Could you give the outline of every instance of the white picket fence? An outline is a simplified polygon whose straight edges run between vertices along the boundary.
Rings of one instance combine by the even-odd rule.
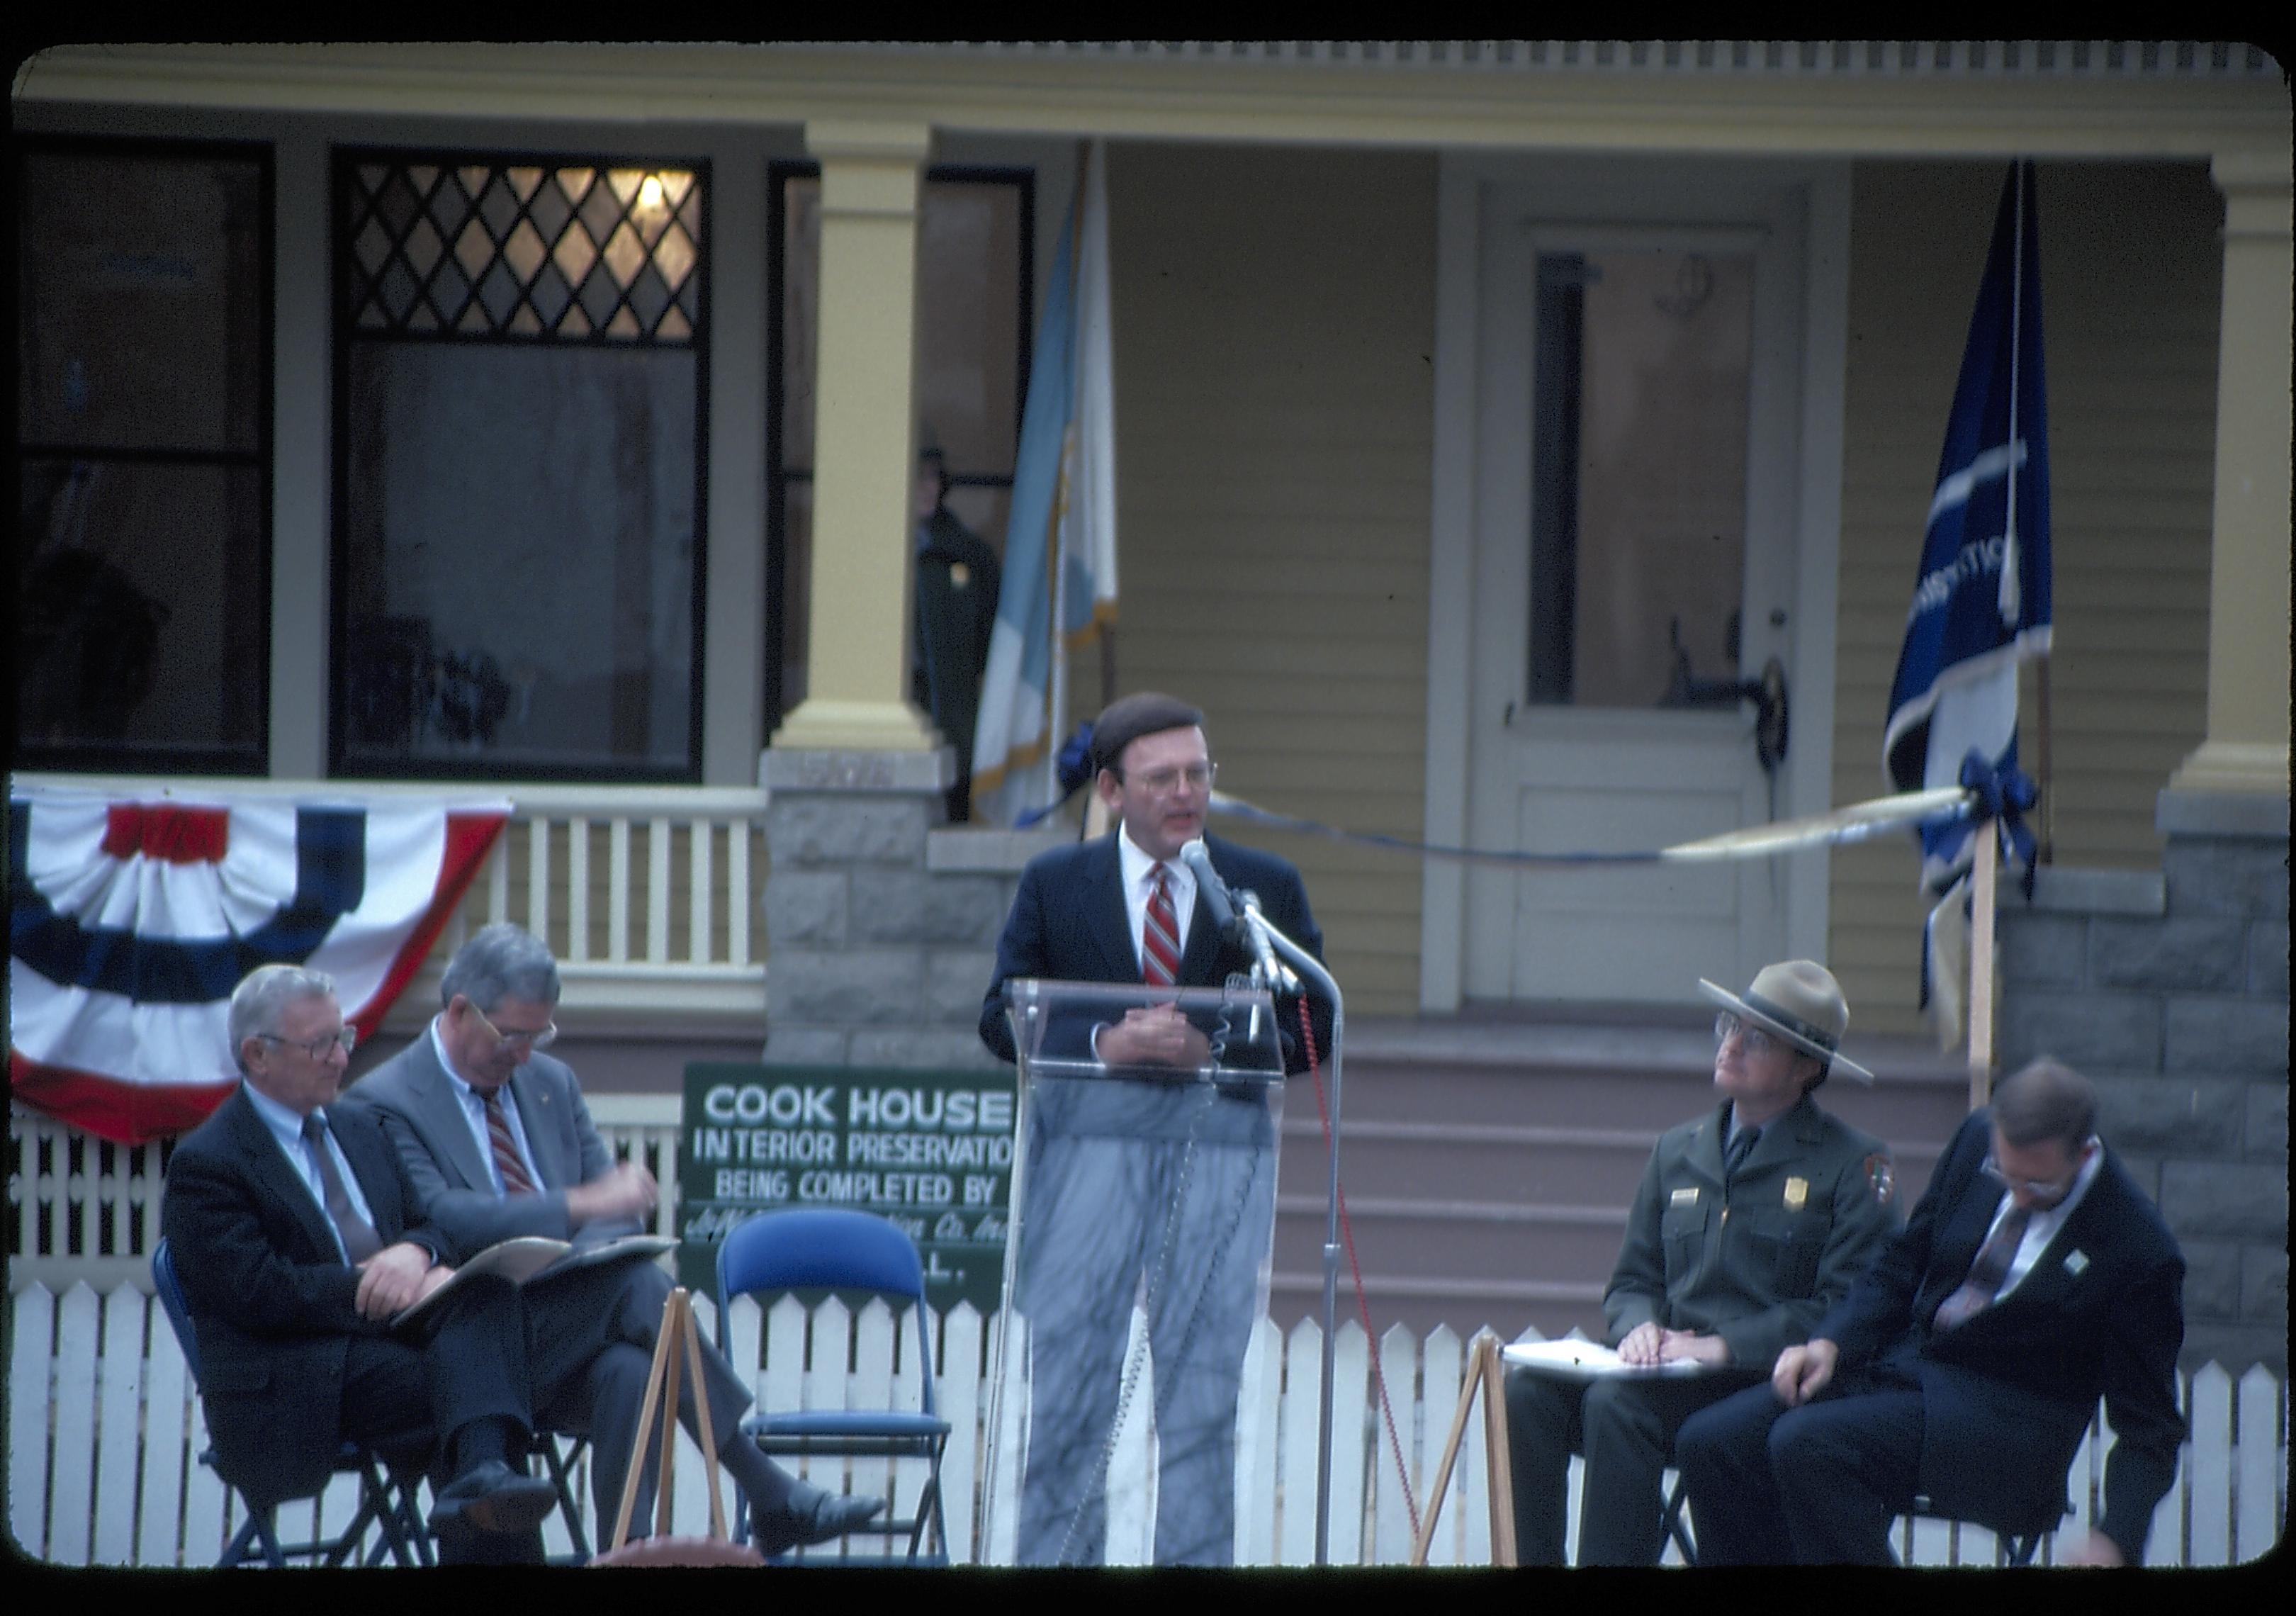
[[[9,1526],[22,1552],[61,1565],[211,1565],[237,1524],[227,1492],[198,1457],[208,1443],[202,1414],[166,1317],[141,1288],[126,1284],[102,1294],[81,1282],[57,1296],[35,1283],[11,1298]],[[2184,1385],[2193,1431],[2175,1486],[2157,1512],[2148,1564],[2219,1565],[2255,1560],[2276,1545],[2285,1520],[2287,1401],[2284,1386],[2259,1366],[2235,1381],[2210,1364]],[[1306,1320],[1286,1333],[1263,1320],[1247,1358],[1239,1424],[1237,1563],[1250,1566],[1313,1562],[1320,1330]],[[734,1306],[728,1349],[737,1363],[756,1365],[759,1400],[772,1408],[917,1405],[914,1324],[873,1301],[856,1317],[832,1298],[811,1311],[785,1297],[767,1313],[745,1298]],[[1013,1444],[998,1443],[1001,1475],[983,1478],[992,1322],[962,1304],[939,1321],[936,1400],[955,1428],[942,1469],[953,1559],[998,1563],[1010,1557]],[[1370,1378],[1370,1342],[1351,1322],[1337,1340],[1331,1560],[1339,1564],[1404,1563],[1412,1528]],[[1377,1347],[1416,1495],[1423,1499],[1451,1422],[1470,1343],[1445,1325],[1419,1339],[1398,1326]],[[1472,1421],[1430,1558],[1436,1564],[1488,1564],[1491,1556],[1480,1418]],[[1900,1523],[1899,1552],[1911,1564],[1992,1564],[1995,1546],[1982,1530],[1924,1520]],[[896,1509],[912,1506],[923,1475],[922,1461],[878,1461],[833,1468],[816,1460],[810,1479],[833,1489],[894,1495]],[[2096,1509],[2111,1435],[2100,1421],[2076,1461],[2070,1487],[2076,1511],[2041,1553],[2044,1562],[2084,1533]],[[1153,1500],[1144,1490],[1114,1488],[1110,1500],[1110,1561],[1141,1564],[1150,1558]],[[693,1446],[681,1441],[675,1483],[675,1530],[699,1533],[708,1526],[704,1480]],[[355,1485],[342,1480],[319,1501],[282,1509],[283,1534],[340,1525],[357,1505]],[[1119,1433],[1111,1474],[1147,1474],[1151,1435],[1136,1422]],[[997,1499],[986,1546],[975,1542],[985,1497]],[[545,1532],[554,1554],[570,1544],[554,1515]],[[696,1297],[703,1330],[715,1335],[714,1309]]]

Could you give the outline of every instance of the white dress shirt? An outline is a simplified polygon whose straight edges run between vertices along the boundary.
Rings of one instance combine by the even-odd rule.
[[[1995,1298],[1996,1301],[2009,1295],[2037,1264],[2058,1230],[2062,1228],[2101,1169],[2103,1153],[2101,1144],[2090,1154],[2078,1173],[2066,1197],[2054,1207],[2032,1212],[2017,1251]],[[2005,1191],[2000,1206],[1988,1229],[1988,1237],[2013,1204],[2012,1193]]]
[[[1154,889],[1153,874],[1159,862],[1137,846],[1129,836],[1128,827],[1119,827],[1118,843],[1131,940],[1135,946],[1136,960],[1144,964],[1144,936],[1147,906]],[[1196,882],[1193,870],[1177,858],[1163,862],[1176,916],[1176,941],[1181,955],[1185,956],[1193,915]]]

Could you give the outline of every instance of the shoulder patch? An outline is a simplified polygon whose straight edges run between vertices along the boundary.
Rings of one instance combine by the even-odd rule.
[[[1864,1170],[1878,1203],[1885,1206],[1890,1204],[1894,1197],[1894,1177],[1892,1160],[1887,1152],[1868,1154],[1864,1161]]]

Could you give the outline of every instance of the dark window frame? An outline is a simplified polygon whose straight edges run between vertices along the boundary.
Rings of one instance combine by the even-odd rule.
[[[701,783],[706,708],[709,445],[715,217],[712,166],[707,156],[496,147],[335,144],[330,150],[326,207],[332,426],[327,769],[329,778],[424,781],[466,780],[629,785]],[[649,344],[594,331],[581,336],[433,332],[371,332],[358,328],[348,299],[350,243],[341,234],[346,187],[359,163],[508,167],[683,169],[693,171],[702,204],[695,243],[700,282],[691,337],[684,341],[695,357],[694,511],[691,594],[692,659],[686,764],[674,770],[633,763],[552,764],[481,759],[410,758],[395,764],[347,758],[345,743],[348,705],[348,622],[340,581],[346,575],[349,542],[349,371],[352,343],[358,341],[535,348],[548,345],[587,346],[611,351],[639,350]]]
[[[788,635],[783,582],[788,554],[787,491],[791,482],[811,483],[813,467],[793,470],[785,465],[783,447],[787,185],[791,179],[819,178],[817,160],[776,160],[768,164],[766,194],[767,232],[766,423],[767,526],[765,554],[763,731],[768,739],[787,716],[783,673]],[[949,164],[928,166],[922,182],[1010,184],[1019,192],[1021,250],[1018,261],[1017,371],[1013,424],[1016,453],[1033,360],[1036,170],[1029,167]],[[947,477],[950,487],[1013,488],[1013,475],[972,473]]]
[[[276,171],[275,146],[270,141],[56,133],[19,135],[8,178],[18,205],[10,209],[6,272],[12,304],[20,308],[24,163],[34,157],[63,154],[162,160],[245,161],[256,168],[258,197],[256,447],[252,450],[122,449],[29,440],[19,435],[13,447],[20,489],[27,460],[84,460],[147,465],[205,465],[256,472],[258,488],[256,575],[261,599],[256,619],[262,625],[255,652],[258,698],[254,743],[246,747],[193,747],[154,751],[141,746],[39,745],[17,738],[12,760],[17,767],[67,773],[139,774],[265,777],[270,774],[272,648],[275,612],[276,324]],[[16,537],[16,586],[22,587],[20,525]],[[21,386],[20,368],[12,385]]]

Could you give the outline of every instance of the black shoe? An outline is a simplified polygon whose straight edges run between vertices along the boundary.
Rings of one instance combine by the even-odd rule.
[[[537,1527],[556,1505],[556,1491],[549,1481],[521,1473],[498,1458],[479,1464],[440,1490],[429,1514],[432,1534],[451,1537],[522,1531]]]
[[[784,1505],[777,1511],[753,1511],[751,1525],[752,1542],[762,1554],[770,1557],[800,1546],[819,1544],[849,1533],[886,1508],[885,1498],[830,1493],[805,1482],[797,1482]]]

